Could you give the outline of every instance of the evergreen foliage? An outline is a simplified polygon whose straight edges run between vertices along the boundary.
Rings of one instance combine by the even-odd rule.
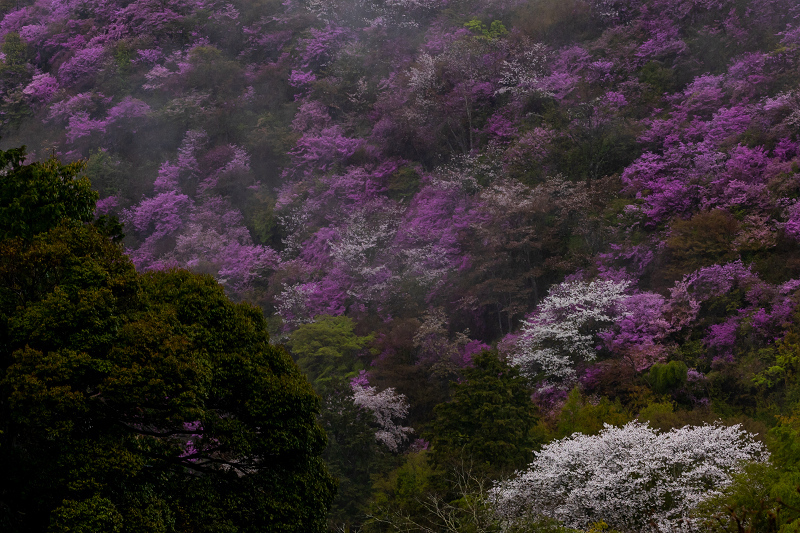
[[[97,193],[91,189],[91,182],[81,174],[85,164],[78,162],[64,165],[54,158],[41,162],[25,164],[26,152],[24,147],[0,152],[0,226],[2,230],[1,238],[21,237],[28,240],[37,234],[45,232],[65,219],[80,222],[88,222],[94,218],[94,203],[97,198]]]
[[[431,457],[434,463],[448,467],[461,462],[473,465],[477,472],[488,473],[509,472],[526,464],[531,460],[533,448],[537,445],[534,429],[538,417],[524,380],[515,368],[500,360],[495,352],[484,351],[473,357],[473,367],[464,370],[464,382],[452,384],[451,400],[436,407],[430,431],[432,448]]]
[[[117,531],[322,531],[335,486],[321,458],[326,438],[316,419],[320,401],[285,350],[269,345],[262,311],[248,304],[233,304],[213,278],[176,270],[139,275],[120,247],[94,226],[80,223],[82,217],[93,212],[93,193],[75,197],[73,183],[63,180],[63,167],[54,162],[31,171],[14,167],[5,176],[10,183],[26,182],[40,175],[54,202],[69,205],[60,221],[45,203],[37,233],[7,237],[0,241],[0,316],[2,320],[0,358],[0,523],[5,532],[82,531],[86,532]],[[36,203],[26,205],[34,221]]]

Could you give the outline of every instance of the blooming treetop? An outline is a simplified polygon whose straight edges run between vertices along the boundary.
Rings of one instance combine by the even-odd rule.
[[[521,336],[517,342],[515,353],[511,354],[511,362],[520,368],[522,373],[529,377],[542,376],[570,383],[575,377],[575,364],[578,360],[591,361],[595,359],[595,334],[604,327],[611,325],[619,314],[624,312],[615,308],[626,297],[625,292],[631,284],[627,281],[600,280],[590,282],[578,281],[566,281],[553,288],[531,316],[525,320]]]
[[[691,529],[690,513],[695,506],[714,495],[731,482],[731,475],[739,470],[744,461],[766,461],[768,457],[764,447],[738,425],[730,426],[713,425],[689,426],[660,433],[641,423],[631,422],[622,427],[606,426],[598,435],[590,436],[579,433],[544,446],[536,455],[528,470],[520,473],[514,479],[498,484],[493,490],[497,513],[508,523],[531,516],[542,515],[560,520],[570,527],[585,529],[592,523],[602,520],[621,532],[669,532]]]
[[[407,417],[409,407],[405,395],[396,393],[395,388],[389,388],[377,393],[377,388],[368,384],[366,374],[363,373],[351,381],[351,385],[355,405],[361,408],[370,410],[374,415],[379,428],[375,435],[376,440],[385,445],[391,452],[396,452],[401,444],[408,439],[408,435],[413,432],[412,428],[399,425],[397,421]]]

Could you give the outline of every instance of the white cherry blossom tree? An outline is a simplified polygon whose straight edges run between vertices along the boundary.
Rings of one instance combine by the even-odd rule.
[[[608,426],[596,436],[578,434],[550,443],[537,452],[528,470],[494,488],[496,512],[509,526],[543,516],[557,519],[569,527],[585,529],[592,523],[603,520],[622,533],[661,533],[697,530],[690,516],[693,509],[701,502],[715,495],[731,482],[731,477],[747,461],[764,462],[768,456],[763,445],[738,425],[730,426],[715,425],[689,426],[660,433],[641,423],[632,422],[622,427]]]
[[[596,356],[596,336],[626,312],[620,304],[625,298],[631,282],[599,279],[589,282],[576,280],[564,282],[554,287],[534,312],[525,321],[514,352],[510,356],[512,364],[518,366],[523,374],[530,378],[542,377],[568,385],[575,380],[575,364],[579,361],[593,361]]]
[[[364,374],[351,381],[354,405],[372,412],[379,428],[375,435],[376,440],[384,445],[392,452],[397,452],[401,444],[408,439],[408,435],[413,432],[413,428],[403,426],[398,422],[407,416],[409,407],[405,395],[397,393],[394,388],[388,388],[380,392],[374,386],[370,386]]]

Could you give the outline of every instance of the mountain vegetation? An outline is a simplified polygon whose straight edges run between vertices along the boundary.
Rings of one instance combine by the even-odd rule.
[[[0,0],[0,370],[0,525],[11,531],[173,531],[553,532],[800,532],[800,60],[800,5],[791,0]]]

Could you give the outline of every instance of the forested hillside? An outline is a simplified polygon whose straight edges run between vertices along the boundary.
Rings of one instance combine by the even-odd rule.
[[[662,531],[800,532],[800,33],[800,4],[791,0],[0,0],[0,149],[27,145],[30,160],[86,161],[85,173],[100,196],[96,215],[115,215],[124,225],[124,247],[139,273],[182,267],[215,277],[230,297],[262,307],[273,344],[284,344],[323,400],[319,421],[329,434],[325,458],[339,485],[328,523],[336,531]]]

